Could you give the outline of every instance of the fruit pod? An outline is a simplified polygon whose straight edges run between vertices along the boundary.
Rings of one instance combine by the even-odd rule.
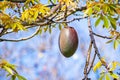
[[[71,57],[75,52],[78,46],[78,36],[76,30],[72,27],[68,27],[70,26],[63,28],[60,33],[59,38],[59,47],[62,54],[66,57]]]

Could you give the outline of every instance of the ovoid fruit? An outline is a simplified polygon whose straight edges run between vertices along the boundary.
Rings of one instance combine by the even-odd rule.
[[[72,27],[66,26],[68,27],[63,28],[60,33],[59,38],[59,47],[62,54],[66,57],[71,57],[75,52],[78,46],[78,36],[76,30]]]

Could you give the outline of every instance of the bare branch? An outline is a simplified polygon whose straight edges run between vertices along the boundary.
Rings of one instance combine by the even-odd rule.
[[[69,23],[77,20],[80,21],[82,19],[88,18],[86,17],[88,16],[81,18],[82,17],[79,18],[75,18],[71,20],[65,21],[54,21],[52,22],[59,23]]]

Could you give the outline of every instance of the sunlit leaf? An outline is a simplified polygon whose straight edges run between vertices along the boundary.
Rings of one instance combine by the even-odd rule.
[[[116,69],[117,64],[118,63],[113,61],[112,64],[112,68],[110,68],[110,71],[112,71]]]
[[[107,28],[109,28],[109,22],[106,16],[103,16],[104,26]]]
[[[18,74],[16,74],[16,75],[18,79],[19,80],[28,80],[22,76]]]
[[[101,20],[101,17],[100,17],[96,20],[95,24],[96,28],[98,26]]]
[[[118,75],[114,73],[110,73],[111,77],[116,78],[114,79],[118,79],[120,77]]]
[[[103,56],[101,59],[101,63],[104,65],[106,65],[105,57],[104,59]]]
[[[8,66],[3,66],[3,70],[4,69],[9,73],[12,75],[14,74],[11,68],[7,67]]]
[[[107,44],[112,42],[114,40],[110,40],[106,42]]]
[[[116,20],[110,16],[108,16],[109,22],[110,20],[111,25],[115,30],[116,28]]]
[[[1,1],[0,4],[0,10],[4,11],[8,8],[14,8],[15,6],[15,4],[11,2],[7,1]]]
[[[98,62],[97,63],[93,68],[93,71],[96,72],[102,65],[101,61],[100,61]]]
[[[61,24],[58,25],[60,31],[62,28]]]
[[[106,76],[105,75],[103,72],[100,76],[99,80],[104,80],[102,79]]]
[[[40,15],[39,16],[40,17],[42,17],[46,15],[47,14],[49,14],[50,8],[49,8],[44,5],[40,3],[38,4],[37,4],[28,9],[23,12],[21,18],[23,21],[28,21],[26,22],[33,23],[31,22],[36,21],[37,17],[38,17],[38,13],[39,14],[42,14]]]
[[[40,28],[38,34],[42,34],[42,28]]]
[[[57,1],[61,3],[62,4],[66,4],[64,5],[76,7],[76,4],[72,1],[74,0],[59,0]]]
[[[90,16],[92,13],[92,7],[89,7],[85,12],[85,14],[88,14]]]
[[[58,0],[53,0],[54,3],[58,2],[56,1]]]
[[[48,30],[48,26],[47,25],[44,29],[44,33],[45,32]]]
[[[110,77],[107,73],[105,76],[105,80],[110,80]]]
[[[114,40],[113,46],[114,44],[114,49],[118,49],[117,48],[119,44],[117,41],[118,40]]]

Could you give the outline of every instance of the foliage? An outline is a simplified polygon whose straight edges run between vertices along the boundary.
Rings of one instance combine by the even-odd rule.
[[[0,68],[3,69],[8,72],[7,77],[10,76],[11,76],[11,80],[16,80],[17,77],[18,79],[19,80],[26,80],[23,76],[19,75],[16,70],[16,66],[12,64],[11,64],[5,60],[3,59],[1,59],[0,64]]]
[[[120,17],[120,4],[119,0],[88,0],[85,2],[85,6],[81,6],[80,4],[85,1],[79,0],[48,0],[48,4],[44,4],[39,1],[41,0],[4,0],[0,2],[0,30],[1,28],[0,36],[0,42],[5,41],[10,41],[14,42],[23,41],[31,38],[37,35],[42,33],[43,29],[44,30],[44,32],[49,31],[51,34],[53,27],[54,29],[57,25],[61,31],[62,27],[62,26],[67,25],[67,23],[73,22],[73,21],[82,19],[87,18],[88,20],[88,26],[91,40],[92,44],[94,47],[95,51],[92,63],[91,62],[91,66],[87,73],[85,73],[85,78],[85,80],[87,76],[93,65],[96,55],[98,56],[100,61],[93,67],[93,71],[95,72],[100,68],[103,66],[105,67],[106,71],[103,70],[100,75],[100,79],[98,80],[103,80],[104,77],[106,79],[104,80],[109,80],[112,78],[111,77],[118,80],[119,76],[113,72],[116,68],[116,66],[119,66],[120,64],[119,62],[113,62],[108,65],[105,59],[101,58],[101,56],[96,44],[94,37],[94,35],[99,37],[109,39],[107,43],[113,42],[114,49],[118,49],[117,48],[120,43],[120,34],[117,30],[120,23],[118,21]],[[1,37],[4,36],[10,33],[18,32],[22,30],[24,31],[28,31],[29,28],[34,28],[32,27],[36,27],[38,28],[35,32],[35,33],[28,37],[17,39],[19,40],[13,39],[5,39]],[[20,80],[26,80],[26,79],[18,74],[15,69],[15,66],[11,64],[6,61],[2,61],[1,64],[1,68],[7,71],[8,72],[8,76],[11,76],[11,79],[14,80],[17,78]],[[91,18],[95,18],[96,20],[94,24],[95,28],[96,27],[101,24],[102,24],[102,28],[108,29],[110,36],[108,36],[108,37],[96,34],[92,31],[91,25],[89,19]],[[80,18],[75,18],[72,20],[67,20],[67,17],[78,12],[82,13],[82,15],[77,16]],[[86,61],[86,66],[90,66],[88,65],[87,64],[91,60]],[[110,64],[112,64],[112,66],[110,69]],[[90,55],[91,54],[88,54],[88,59]],[[86,68],[86,70],[85,72],[88,70]],[[92,50],[87,50],[90,51]]]

